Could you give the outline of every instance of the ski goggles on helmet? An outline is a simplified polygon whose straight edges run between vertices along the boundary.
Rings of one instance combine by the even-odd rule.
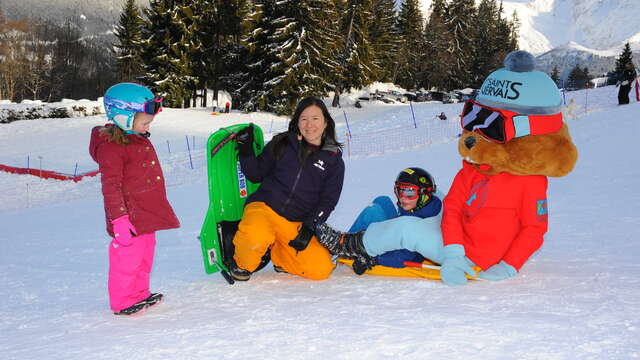
[[[115,98],[109,97],[105,97],[105,103],[109,106],[113,106],[119,109],[129,111],[145,113],[151,115],[155,115],[162,111],[162,107],[163,97],[156,97],[143,103],[128,102],[120,100]]]
[[[413,200],[418,198],[420,194],[419,192],[419,188],[417,185],[409,183],[396,182],[394,187],[394,191],[395,195],[399,198],[403,197],[409,200]]]
[[[493,108],[479,104],[472,100],[466,100],[461,117],[461,127],[466,130],[479,133],[485,138],[490,141],[498,143],[504,143],[509,141],[514,138],[529,135],[536,135],[556,132],[561,129],[563,121],[561,112],[556,114],[548,115],[527,115],[505,110]]]

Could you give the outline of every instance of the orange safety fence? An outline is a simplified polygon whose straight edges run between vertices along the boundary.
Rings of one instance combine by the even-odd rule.
[[[47,179],[66,180],[71,180],[77,182],[81,180],[85,177],[91,177],[96,176],[99,172],[99,170],[96,170],[74,175],[75,174],[67,174],[54,171],[45,170],[30,168],[21,168],[4,165],[0,163],[0,171],[11,173],[20,174],[27,174],[37,176],[41,178]]]

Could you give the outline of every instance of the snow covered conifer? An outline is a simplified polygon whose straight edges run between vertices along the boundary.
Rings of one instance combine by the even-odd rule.
[[[416,88],[419,82],[418,75],[418,71],[420,66],[421,52],[424,51],[424,45],[423,28],[424,20],[418,0],[405,0],[402,4],[398,17],[397,24],[402,42],[396,58],[397,60],[397,66],[393,82],[407,88]]]
[[[619,77],[621,77],[627,63],[633,63],[633,55],[631,51],[629,42],[627,41],[623,48],[622,52],[616,60],[615,68],[614,73]]]
[[[187,104],[197,81],[192,72],[192,66],[190,54],[196,23],[193,18],[194,14],[190,7],[187,0],[151,0],[149,8],[145,10],[146,19],[143,31],[144,50],[142,56],[145,63],[146,74],[143,79],[154,91],[158,95],[164,97],[167,104],[174,107],[181,107]]]
[[[116,25],[114,33],[118,41],[114,46],[118,49],[116,57],[118,74],[120,81],[127,82],[132,82],[142,75],[144,66],[140,55],[142,50],[141,35],[143,23],[139,10],[134,0],[126,0],[119,18],[119,23]]]
[[[333,72],[331,80],[334,85],[334,97],[332,105],[335,107],[340,105],[339,100],[341,93],[352,88],[359,89],[375,80],[379,75],[380,69],[376,61],[376,56],[370,33],[373,21],[373,4],[372,0],[338,0],[335,2],[337,11],[341,16],[338,29],[340,39],[335,52],[338,65]]]
[[[250,17],[252,22],[251,30],[244,42],[250,53],[249,72],[246,83],[240,91],[251,93],[248,97],[248,105],[262,110],[273,111],[283,114],[289,112],[303,96],[325,94],[329,87],[327,79],[329,72],[337,66],[331,52],[336,36],[324,21],[329,16],[335,16],[330,2],[315,0],[293,1],[295,0],[273,1],[266,0],[256,4],[255,11]]]
[[[474,41],[476,32],[477,10],[475,7],[474,0],[453,0],[449,3],[448,10],[448,17],[447,21],[448,31],[453,35],[453,41],[449,50],[453,57],[453,62],[451,65],[451,74],[448,89],[463,88],[469,86],[472,81],[471,65],[472,65],[475,52],[475,45]]]
[[[277,4],[280,12],[275,21],[276,28],[270,38],[269,53],[278,60],[273,66],[273,76],[266,84],[271,90],[275,96],[285,99],[287,110],[292,110],[301,98],[311,95],[317,95],[326,92],[327,88],[324,77],[335,65],[335,61],[329,57],[329,50],[326,46],[331,35],[326,30],[322,20],[325,10],[329,10],[322,0],[282,0]]]
[[[447,28],[446,21],[447,12],[445,0],[434,0],[431,5],[431,13],[424,31],[424,49],[421,55],[419,73],[418,77],[420,81],[419,86],[429,89],[433,88],[440,89],[445,89],[448,82],[453,55],[448,51],[453,39]]]
[[[500,17],[499,9],[494,0],[482,0],[478,8],[477,19],[475,23],[476,29],[474,40],[475,44],[475,53],[472,59],[471,70],[471,82],[470,85],[478,89],[486,77],[501,66],[504,55],[500,50],[505,47],[505,44],[498,44],[498,29]]]
[[[274,53],[270,51],[270,38],[275,30],[274,22],[278,14],[276,7],[276,1],[270,0],[258,1],[254,4],[253,12],[248,15],[247,23],[250,29],[243,41],[249,52],[249,56],[246,61],[247,72],[243,77],[245,81],[239,91],[243,98],[244,106],[247,110],[270,110],[279,105],[279,99],[270,92],[270,88],[266,87],[265,83],[274,77],[273,72],[275,65],[279,60],[276,58]]]
[[[396,25],[395,0],[373,0],[372,17],[369,33],[374,53],[374,61],[379,71],[373,80],[375,81],[388,82],[392,80],[396,62],[397,53],[401,43],[400,35]]]

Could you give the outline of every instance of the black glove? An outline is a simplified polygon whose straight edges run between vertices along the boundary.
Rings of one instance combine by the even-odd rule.
[[[373,266],[377,265],[377,262],[373,259],[368,260],[363,258],[357,258],[359,259],[355,259],[352,265],[352,268],[355,273],[355,274],[360,275],[364,274],[367,270],[372,270]]]
[[[253,156],[254,154],[253,146],[254,138],[254,131],[253,124],[250,125],[241,130],[237,132],[236,139],[238,146],[239,154],[245,156]]]
[[[306,249],[313,235],[315,234],[313,229],[307,224],[303,224],[300,228],[297,236],[287,244],[298,251],[302,251]]]

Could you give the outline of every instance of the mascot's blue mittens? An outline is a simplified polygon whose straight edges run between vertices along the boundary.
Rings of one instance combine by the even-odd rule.
[[[458,244],[444,246],[444,259],[440,271],[442,281],[447,285],[452,286],[457,286],[466,284],[468,280],[465,273],[475,277],[477,275],[476,271],[471,267],[475,265],[465,257],[465,250],[463,246]]]
[[[499,261],[501,262],[492,266],[488,269],[479,273],[478,277],[487,280],[494,281],[498,281],[513,277],[513,276],[517,275],[517,271],[515,268],[504,261]]]

